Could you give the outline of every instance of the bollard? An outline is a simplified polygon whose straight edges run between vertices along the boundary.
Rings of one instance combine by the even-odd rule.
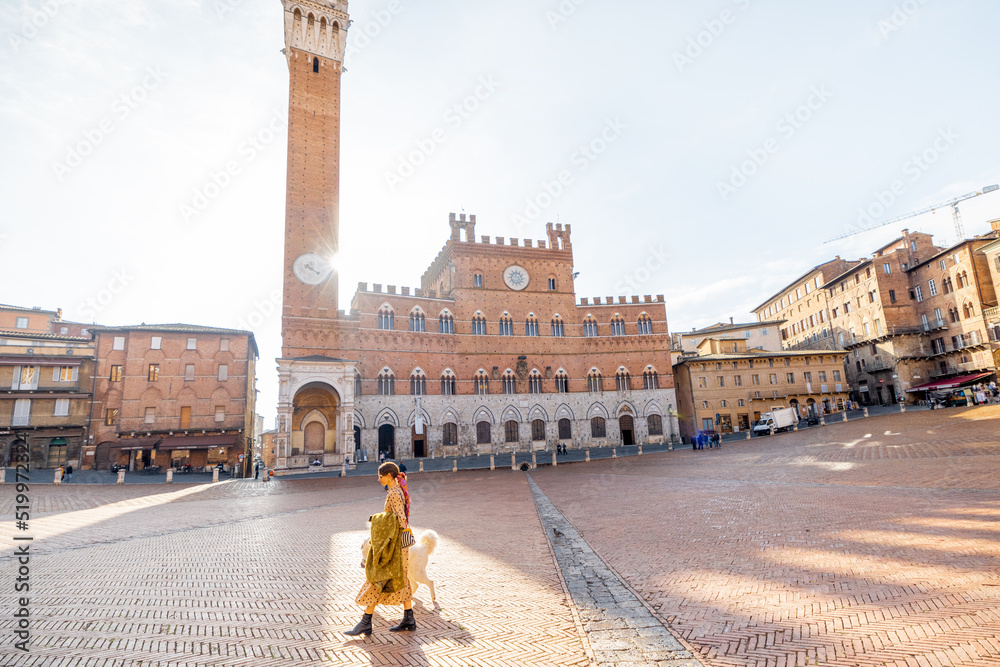
[[[905,413],[906,412],[906,408],[905,403],[900,403],[900,411],[901,413]]]
[[[6,468],[0,468],[0,485],[4,485],[6,483],[5,480]]]
[[[617,457],[617,449],[615,448],[613,448],[613,453],[612,458],[616,459]]]
[[[821,415],[819,425],[823,426],[827,425],[826,424],[825,416]]]
[[[173,482],[173,477],[174,469],[170,467],[167,471],[166,476],[166,483],[168,484],[172,484]]]
[[[793,431],[796,431],[796,433],[799,429],[798,423],[796,422],[793,426]]]
[[[638,447],[638,454],[639,456],[643,455],[643,449],[641,443]]]
[[[215,483],[219,481],[219,470],[216,466],[214,469],[213,467],[213,478],[212,482]]]
[[[490,459],[490,470],[493,471],[495,470],[495,456],[491,454]]]
[[[668,445],[668,451],[674,451],[674,444],[672,440]]]
[[[532,450],[532,461],[531,466],[532,470],[537,468],[537,463],[536,452]]]
[[[869,412],[868,407],[865,407],[863,411],[864,413],[864,417],[867,418],[869,417]]]
[[[422,459],[419,462],[419,472],[424,472],[424,463]]]
[[[125,471],[123,470],[119,470],[116,484],[121,485],[123,485],[125,480]]]
[[[554,467],[558,465],[557,459],[557,455],[555,451],[553,451],[552,454],[552,464]]]
[[[516,465],[516,456],[515,452],[511,451],[511,468],[512,472],[517,470]]]
[[[769,428],[770,430],[770,436],[773,436],[775,433],[775,429],[773,423],[772,423]]]
[[[54,475],[54,479],[53,483],[56,485],[61,485],[62,481],[62,469],[56,469]]]
[[[590,455],[590,451],[589,447],[586,451],[586,454],[585,461],[588,462],[591,460]]]
[[[457,459],[456,457],[454,460],[453,458],[453,466],[452,471],[454,472],[458,472]]]
[[[751,440],[751,433],[752,432],[748,431],[746,433],[746,440]]]
[[[848,415],[846,411],[845,410],[842,414],[842,420],[843,422],[847,422],[848,420]]]
[[[343,462],[341,468],[340,475],[338,476],[342,477],[346,477],[347,475],[347,466],[346,462]]]

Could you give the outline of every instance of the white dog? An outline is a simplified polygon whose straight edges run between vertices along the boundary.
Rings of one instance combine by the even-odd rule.
[[[409,548],[409,556],[408,579],[411,584],[411,592],[414,596],[420,584],[424,584],[429,588],[432,602],[436,600],[433,581],[429,577],[426,570],[429,558],[436,548],[439,540],[437,533],[432,530],[426,530],[416,538],[416,544]],[[370,538],[366,538],[362,545],[362,568],[365,564],[370,544]]]

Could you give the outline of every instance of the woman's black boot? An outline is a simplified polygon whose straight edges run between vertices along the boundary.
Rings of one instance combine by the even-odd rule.
[[[365,613],[359,623],[351,630],[343,632],[345,635],[352,636],[364,635],[369,637],[372,633],[372,614]]]
[[[413,631],[417,629],[412,609],[408,610],[404,610],[404,615],[402,620],[399,625],[390,628],[390,632]]]

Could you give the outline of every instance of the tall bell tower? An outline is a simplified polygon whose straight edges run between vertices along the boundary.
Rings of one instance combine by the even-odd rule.
[[[288,153],[287,165],[282,330],[284,356],[290,347],[297,347],[289,320],[299,318],[324,320],[338,317],[338,279],[335,260],[339,247],[340,110],[341,80],[349,19],[347,1],[282,0],[284,10],[285,54],[289,68]]]

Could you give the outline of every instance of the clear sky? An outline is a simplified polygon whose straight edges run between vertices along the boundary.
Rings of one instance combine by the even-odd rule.
[[[354,0],[343,94],[341,190],[341,304],[347,308],[357,282],[414,286],[447,237],[448,212],[477,213],[479,235],[542,239],[547,220],[573,224],[578,297],[665,293],[672,330],[749,317],[749,310],[809,268],[835,255],[864,257],[904,227],[897,225],[832,244],[822,243],[869,222],[858,212],[869,209],[873,220],[898,216],[1000,181],[996,38],[1000,5],[989,0],[847,0],[835,3],[777,1],[527,0],[487,3],[446,0]],[[279,356],[287,93],[281,2],[274,0],[4,0],[0,5],[0,254],[3,265],[0,302],[64,309],[65,318],[111,324],[178,322],[254,329],[261,348],[259,410],[271,420],[277,393],[273,359]],[[1000,213],[1000,192],[963,204],[967,235],[982,234]],[[949,211],[907,222],[949,243],[955,236]]]

